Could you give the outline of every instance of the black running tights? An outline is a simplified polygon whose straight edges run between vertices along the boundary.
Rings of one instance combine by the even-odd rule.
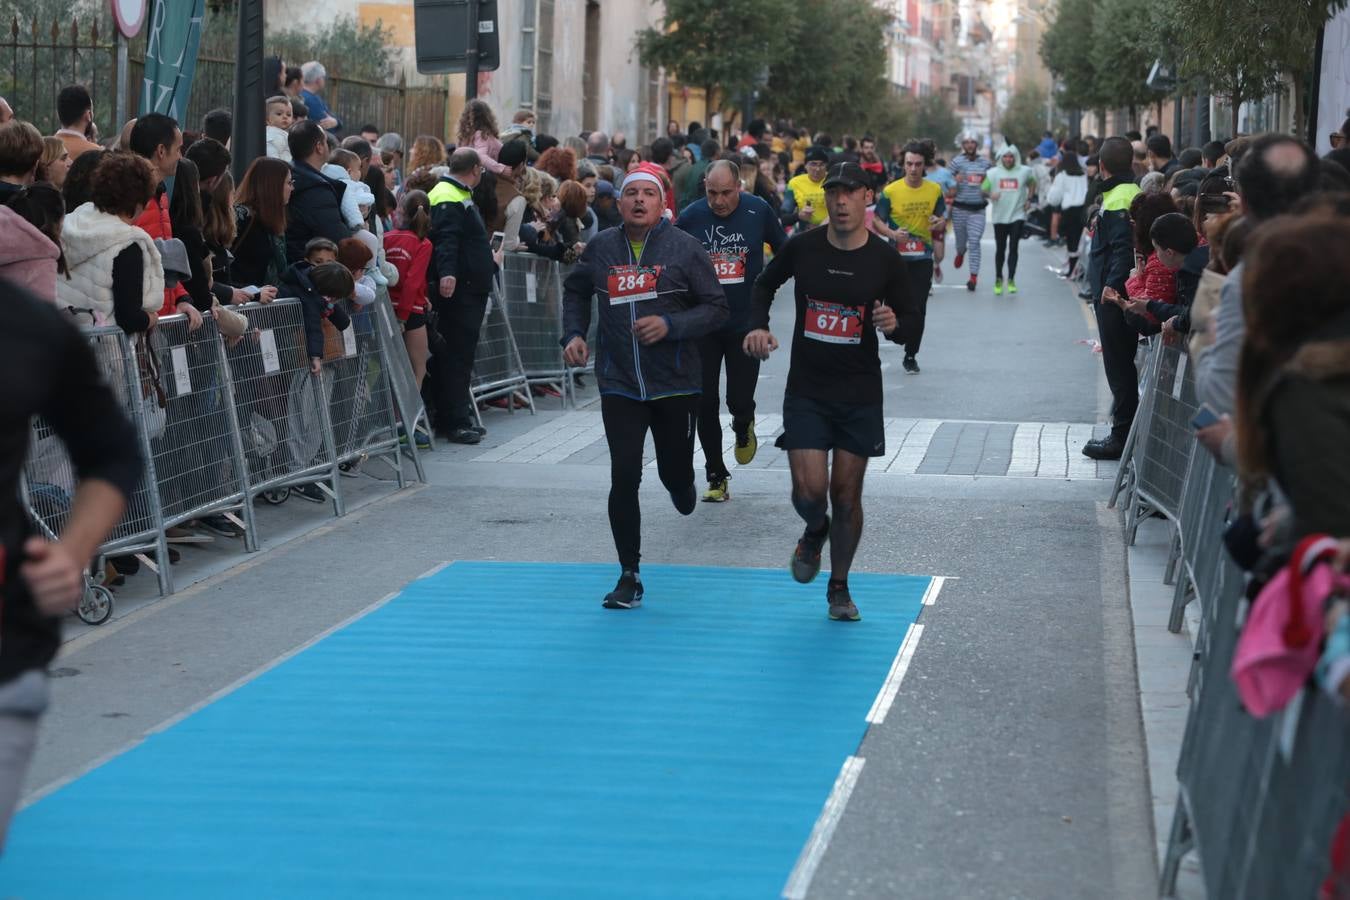
[[[613,395],[601,395],[602,417],[611,460],[611,486],[608,502],[608,513],[615,546],[623,569],[637,570],[639,566],[641,513],[638,492],[642,476],[644,446],[648,429],[652,434],[659,478],[668,491],[676,493],[690,490],[694,484],[693,455],[699,395],[687,395],[644,401]]]
[[[1008,267],[1008,280],[1014,280],[1018,261],[1018,245],[1022,237],[1024,222],[1020,220],[1011,223],[994,225],[996,248],[995,265],[996,277],[1002,279],[1004,270],[1005,254]]]

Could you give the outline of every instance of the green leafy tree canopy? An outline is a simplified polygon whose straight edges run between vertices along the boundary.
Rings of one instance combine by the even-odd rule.
[[[667,0],[662,26],[641,31],[636,42],[639,55],[644,65],[663,68],[685,85],[705,88],[710,96],[720,89],[722,101],[734,104],[756,87],[773,61],[787,51],[789,40],[796,34],[797,5],[789,0]]]

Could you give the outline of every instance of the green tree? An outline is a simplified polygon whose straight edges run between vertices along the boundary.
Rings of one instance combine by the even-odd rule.
[[[773,54],[764,104],[780,116],[811,123],[812,127],[838,133],[839,129],[855,130],[873,106],[884,102],[890,90],[884,78],[884,32],[891,17],[868,0],[800,0],[795,4],[796,22],[784,30],[788,39],[785,53]],[[740,49],[755,39],[739,33],[735,39]]]
[[[1093,45],[1097,53],[1095,83],[1095,94],[1111,106],[1128,108],[1131,127],[1138,127],[1138,108],[1159,101],[1163,95],[1147,86],[1146,82],[1153,63],[1162,55],[1156,42],[1152,17],[1158,4],[1156,0],[1098,0],[1097,14],[1094,20]]]
[[[1347,0],[1156,0],[1153,37],[1157,46],[1171,48],[1171,58],[1176,61],[1179,77],[1208,84],[1213,92],[1231,103],[1231,133],[1236,134],[1239,108],[1243,102],[1259,99],[1281,88],[1286,75],[1292,80],[1295,94],[1295,132],[1305,134],[1306,87],[1313,76],[1316,33],[1328,19],[1347,5]],[[1204,27],[1194,27],[1195,22],[1205,22]]]
[[[1098,109],[1108,104],[1108,100],[1102,96],[1097,76],[1098,66],[1094,43],[1094,26],[1099,0],[1060,0],[1057,16],[1042,35],[1040,54],[1047,67],[1056,77],[1060,84],[1059,101],[1060,106],[1082,109]]]
[[[1020,87],[1014,92],[1000,118],[998,128],[1006,142],[1016,144],[1025,158],[1028,151],[1036,146],[1044,129],[1047,98],[1046,92],[1034,83]]]
[[[662,67],[685,85],[703,87],[711,103],[718,93],[725,104],[736,104],[759,85],[763,74],[774,60],[786,52],[797,21],[797,6],[789,0],[667,0],[661,27],[644,29],[637,37],[636,46],[643,64],[650,67]]]

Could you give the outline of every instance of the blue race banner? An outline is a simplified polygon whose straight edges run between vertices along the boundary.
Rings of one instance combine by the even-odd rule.
[[[204,0],[155,0],[149,20],[143,82],[140,94],[139,115],[155,112],[169,115],[181,123],[187,106],[197,59],[204,13]]]

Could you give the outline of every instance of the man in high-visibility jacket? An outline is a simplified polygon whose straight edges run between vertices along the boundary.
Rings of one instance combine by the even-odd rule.
[[[428,271],[429,293],[438,319],[437,327],[446,344],[447,353],[437,355],[434,364],[437,432],[450,441],[477,445],[486,431],[476,426],[470,390],[470,382],[476,348],[496,268],[485,225],[472,199],[473,189],[478,185],[483,169],[477,151],[462,147],[451,156],[448,175],[442,177],[429,193],[433,257]]]

